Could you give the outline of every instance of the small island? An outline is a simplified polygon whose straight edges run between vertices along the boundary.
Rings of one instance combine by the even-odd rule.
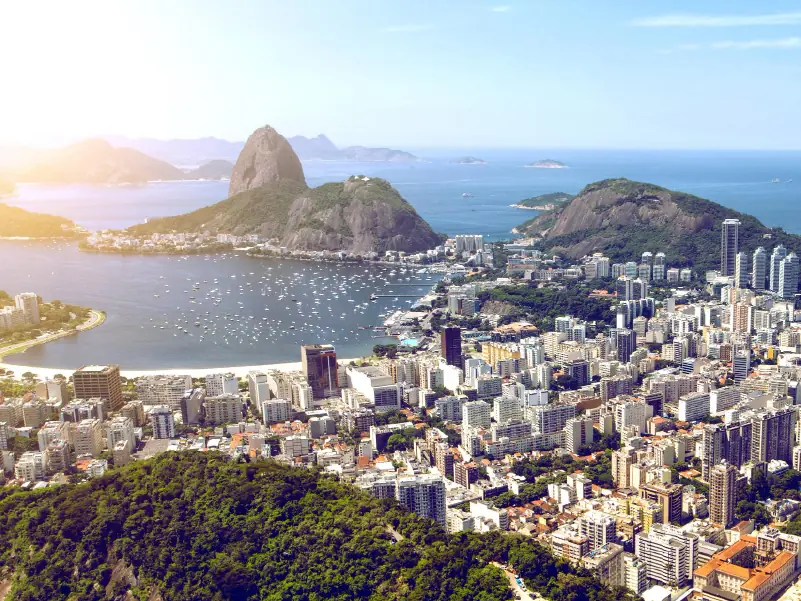
[[[77,238],[85,234],[85,230],[68,219],[48,214],[30,212],[18,207],[0,203],[0,238],[19,238],[32,239],[61,238],[72,239]]]
[[[487,164],[487,162],[481,159],[471,156],[462,156],[464,157],[459,157],[451,161],[452,164],[481,165]]]
[[[531,210],[546,211],[552,211],[563,207],[573,200],[576,196],[562,192],[555,192],[553,193],[545,194],[530,198],[524,199],[510,206],[516,208]]]
[[[550,159],[543,159],[545,160],[540,160],[524,165],[528,168],[538,168],[557,169],[562,169],[568,167],[562,162]]]

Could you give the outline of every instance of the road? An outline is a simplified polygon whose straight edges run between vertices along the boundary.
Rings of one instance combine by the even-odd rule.
[[[29,348],[37,345],[44,344],[75,333],[89,330],[102,324],[105,320],[105,315],[99,311],[91,310],[89,319],[72,330],[61,330],[43,335],[35,339],[13,344],[0,348],[0,358],[9,355],[23,352]]]
[[[509,580],[510,586],[516,598],[525,601],[542,601],[542,597],[538,593],[522,589],[517,583],[516,578],[517,575],[512,571],[504,567],[500,564],[496,562],[492,562],[492,565],[503,570]]]

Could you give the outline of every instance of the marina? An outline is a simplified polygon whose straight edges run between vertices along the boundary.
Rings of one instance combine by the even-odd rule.
[[[17,248],[24,248],[33,260],[13,263],[4,272],[3,288],[25,290],[35,285],[42,297],[64,299],[105,310],[109,318],[101,328],[4,358],[7,363],[45,367],[53,365],[75,368],[111,356],[130,369],[145,370],[169,363],[188,368],[212,365],[249,365],[279,362],[297,355],[299,344],[323,342],[334,344],[341,356],[362,356],[370,353],[374,344],[396,342],[383,322],[395,312],[406,311],[440,281],[442,275],[399,266],[305,261],[289,259],[255,258],[235,252],[212,255],[180,256],[130,256],[82,253],[69,244],[0,242],[0,262]],[[411,287],[403,288],[405,294],[393,291],[398,284],[416,287],[420,293],[410,294]],[[86,285],[69,290],[69,282],[79,278]],[[53,278],[50,272],[59,272],[63,277]]]

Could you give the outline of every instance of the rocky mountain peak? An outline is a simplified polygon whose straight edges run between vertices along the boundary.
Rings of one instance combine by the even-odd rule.
[[[255,131],[248,139],[236,162],[231,176],[229,188],[229,196],[233,196],[241,192],[260,187],[270,183],[282,181],[292,181],[306,185],[302,167],[297,155],[287,140],[269,125]]]

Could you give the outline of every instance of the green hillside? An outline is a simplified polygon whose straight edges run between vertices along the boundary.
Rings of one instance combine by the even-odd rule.
[[[10,597],[16,601],[228,601],[364,600],[445,601],[492,601],[513,598],[505,574],[488,562],[496,561],[514,566],[534,589],[555,601],[633,601],[634,596],[622,590],[611,590],[585,572],[556,559],[530,538],[504,534],[447,536],[439,525],[403,510],[394,501],[374,499],[357,489],[304,469],[288,468],[273,462],[235,464],[215,453],[166,453],[153,460],[137,462],[82,485],[70,485],[33,492],[6,489],[0,492],[0,579],[14,575]]]
[[[520,206],[533,208],[548,205],[553,205],[554,209],[562,207],[571,201],[574,197],[574,195],[562,192],[557,192],[540,195],[535,197],[523,199],[517,203]]]
[[[20,208],[0,203],[0,237],[25,237],[38,238],[71,237],[75,236],[75,224],[71,221],[61,217],[40,213],[30,212]]]
[[[733,210],[707,199],[654,185],[620,178],[604,180],[590,184],[580,191],[572,201],[555,211],[543,214],[527,221],[516,228],[522,234],[540,237],[538,247],[576,258],[595,252],[603,252],[615,262],[636,261],[644,251],[665,252],[669,266],[690,266],[699,272],[720,267],[721,221],[731,218],[740,219],[739,245],[741,250],[751,253],[760,245],[769,251],[780,243],[801,254],[801,236],[790,234],[779,228],[769,228],[753,216]]]

